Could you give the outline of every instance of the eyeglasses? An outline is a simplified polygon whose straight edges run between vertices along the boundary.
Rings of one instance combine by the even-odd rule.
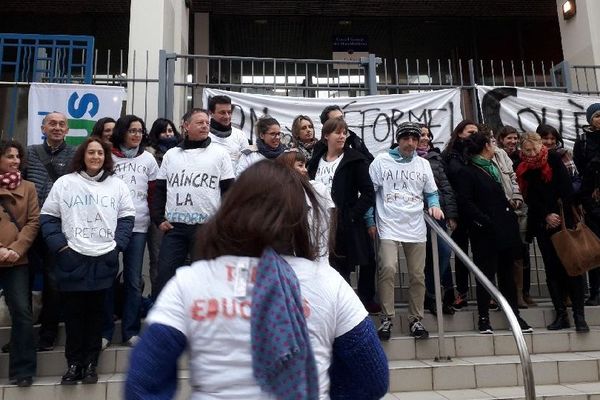
[[[128,133],[132,135],[139,135],[139,136],[143,135],[144,131],[141,129],[128,129],[127,132]]]

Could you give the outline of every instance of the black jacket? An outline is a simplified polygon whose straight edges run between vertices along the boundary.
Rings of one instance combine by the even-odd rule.
[[[368,162],[363,154],[351,148],[346,148],[342,159],[335,172],[332,184],[331,195],[336,207],[337,223],[335,235],[335,249],[331,253],[331,260],[335,267],[350,270],[356,265],[365,265],[368,261],[368,252],[369,240],[364,216],[368,209],[375,205],[375,195],[373,185],[368,172]],[[315,178],[319,162],[327,152],[327,146],[316,149],[308,165],[308,173],[311,179]]]
[[[579,197],[581,202],[589,216],[600,224],[600,201],[593,200],[592,195],[594,190],[600,188],[600,131],[593,131],[586,129],[583,135],[576,140],[573,151],[573,159],[580,175],[582,179]]]
[[[439,149],[433,148],[423,157],[429,161],[433,173],[435,182],[438,188],[438,192],[440,201],[440,205],[445,216],[445,218],[451,218],[455,219],[458,218],[458,208],[456,202],[454,191],[447,177],[445,170],[445,164],[442,159]]]
[[[481,168],[470,163],[461,169],[461,177],[457,182],[457,194],[459,208],[471,234],[472,244],[475,239],[489,251],[515,250],[521,247],[517,217],[506,198],[502,185],[494,180],[491,175]]]
[[[548,155],[548,162],[552,170],[552,179],[547,183],[542,180],[540,169],[533,170],[529,170],[522,175],[527,182],[527,189],[524,195],[524,199],[528,206],[528,213],[527,240],[529,241],[542,230],[545,230],[546,223],[545,219],[548,214],[553,213],[560,214],[558,199],[562,200],[565,213],[565,222],[568,227],[573,226],[573,220],[571,211],[571,207],[574,203],[574,195],[570,176],[559,155],[552,151]]]

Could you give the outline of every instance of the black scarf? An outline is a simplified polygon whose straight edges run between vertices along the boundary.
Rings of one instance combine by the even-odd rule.
[[[210,132],[214,134],[216,136],[221,138],[225,138],[230,136],[232,132],[231,123],[227,126],[221,124],[214,119],[210,119]]]
[[[209,145],[211,141],[210,137],[207,137],[207,138],[203,140],[195,141],[190,140],[186,137],[180,145],[180,147],[184,149],[185,150],[190,149],[205,148]]]
[[[257,147],[260,154],[261,154],[268,159],[274,159],[284,152],[285,148],[285,147],[281,142],[277,148],[272,148],[268,146],[264,143],[264,141],[259,138],[257,141]]]

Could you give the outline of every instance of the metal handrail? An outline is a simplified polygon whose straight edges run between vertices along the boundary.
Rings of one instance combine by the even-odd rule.
[[[525,396],[527,400],[535,400],[536,397],[533,370],[530,355],[524,337],[517,319],[508,302],[498,289],[484,274],[451,238],[441,226],[432,217],[425,213],[424,215],[425,221],[431,229],[431,238],[433,258],[433,268],[434,274],[436,303],[438,327],[438,345],[439,355],[438,359],[443,360],[448,358],[445,349],[445,335],[443,325],[441,292],[440,285],[439,262],[437,247],[437,241],[439,237],[450,246],[454,252],[456,257],[460,258],[468,269],[484,287],[496,301],[507,318],[514,338],[516,343],[521,362],[524,382]]]

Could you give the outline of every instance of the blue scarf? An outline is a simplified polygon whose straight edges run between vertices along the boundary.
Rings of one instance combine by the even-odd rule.
[[[316,364],[310,341],[303,309],[303,302],[298,279],[290,265],[271,248],[264,251],[259,261],[252,297],[251,316],[252,363],[254,376],[262,390],[275,396],[280,399],[319,399],[319,385]]]
[[[175,136],[170,136],[172,137],[160,138],[158,140],[157,146],[162,153],[164,153],[178,144],[179,140],[179,138]]]
[[[121,151],[125,158],[133,158],[137,156],[139,150],[139,146],[137,147],[132,148],[128,148],[122,145],[119,146],[119,147]]]
[[[272,159],[276,158],[281,154],[283,153],[285,149],[284,145],[280,143],[278,147],[276,148],[272,148],[268,146],[264,143],[264,141],[259,138],[258,138],[256,143],[259,153],[261,154],[268,159]]]

